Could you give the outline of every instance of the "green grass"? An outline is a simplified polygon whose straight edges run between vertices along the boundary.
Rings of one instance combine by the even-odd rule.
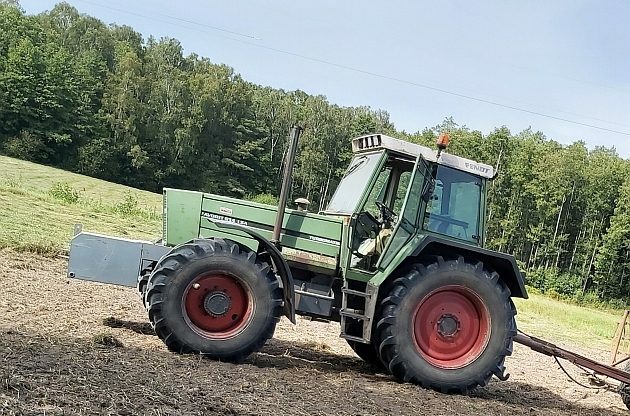
[[[608,311],[589,308],[559,301],[537,294],[530,294],[530,298],[526,300],[520,299],[514,299],[518,311],[517,322],[520,329],[528,334],[559,343],[565,342],[586,347],[591,347],[608,350],[611,346],[611,341],[614,335],[619,321],[622,317],[624,311]]]
[[[65,251],[72,236],[74,223],[82,223],[86,231],[101,233],[124,237],[153,240],[161,237],[161,195],[135,189],[49,167],[11,158],[0,156],[0,248],[8,247],[21,251],[31,251],[43,254],[52,254]]]
[[[161,195],[139,190],[76,174],[11,158],[0,156],[0,247],[46,254],[55,254],[67,250],[75,223],[82,223],[86,231],[131,238],[153,240],[161,237]],[[519,328],[532,335],[558,342],[608,349],[622,312],[596,310],[561,302],[533,293],[528,300],[516,299]]]

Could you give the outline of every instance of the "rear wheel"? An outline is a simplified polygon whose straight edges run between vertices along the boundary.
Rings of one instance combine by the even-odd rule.
[[[473,265],[462,257],[447,261],[438,256],[433,263],[415,265],[410,272],[393,282],[391,289],[381,302],[379,318],[376,329],[380,357],[383,363],[397,378],[444,392],[464,393],[480,385],[485,386],[493,374],[502,378],[504,358],[512,353],[512,339],[516,335],[515,310],[511,301],[509,289],[499,280],[498,274],[486,269],[481,261]]]
[[[198,240],[176,247],[158,263],[148,282],[145,297],[150,320],[156,332],[170,350],[182,353],[192,352],[207,355],[212,358],[228,361],[239,361],[261,348],[268,339],[272,337],[276,325],[282,313],[282,291],[274,274],[266,263],[257,261],[255,252],[242,250],[232,241],[215,239],[211,240]]]

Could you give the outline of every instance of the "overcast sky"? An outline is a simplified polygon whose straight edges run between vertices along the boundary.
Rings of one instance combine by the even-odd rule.
[[[397,128],[412,132],[437,124],[452,115],[457,123],[486,132],[505,124],[515,133],[530,126],[563,144],[582,139],[591,147],[598,145],[615,146],[623,157],[630,159],[630,1],[565,0],[559,1],[408,1],[328,0],[308,1],[286,0],[265,1],[159,0],[67,0],[82,12],[95,16],[106,22],[130,25],[145,36],[178,38],[187,52],[207,56],[214,62],[228,64],[249,81],[288,90],[298,89],[327,96],[331,102],[345,106],[366,105],[388,111]],[[28,14],[51,9],[57,0],[20,0]]]

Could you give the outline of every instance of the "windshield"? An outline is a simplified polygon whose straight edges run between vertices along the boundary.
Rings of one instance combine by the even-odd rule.
[[[476,176],[448,167],[439,165],[435,179],[435,187],[427,207],[423,229],[471,242],[479,243],[479,228],[481,188],[481,179]]]
[[[341,213],[353,213],[369,181],[381,158],[382,152],[354,156],[345,174],[342,178],[328,206],[326,212]]]

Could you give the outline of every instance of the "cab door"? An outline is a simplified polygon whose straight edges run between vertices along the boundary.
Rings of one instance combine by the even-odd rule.
[[[396,256],[402,247],[416,234],[421,222],[421,213],[424,202],[422,197],[429,191],[431,180],[430,167],[420,154],[415,162],[414,168],[407,189],[404,201],[392,234],[387,243],[383,252],[376,266],[377,269],[383,269],[387,267]]]

